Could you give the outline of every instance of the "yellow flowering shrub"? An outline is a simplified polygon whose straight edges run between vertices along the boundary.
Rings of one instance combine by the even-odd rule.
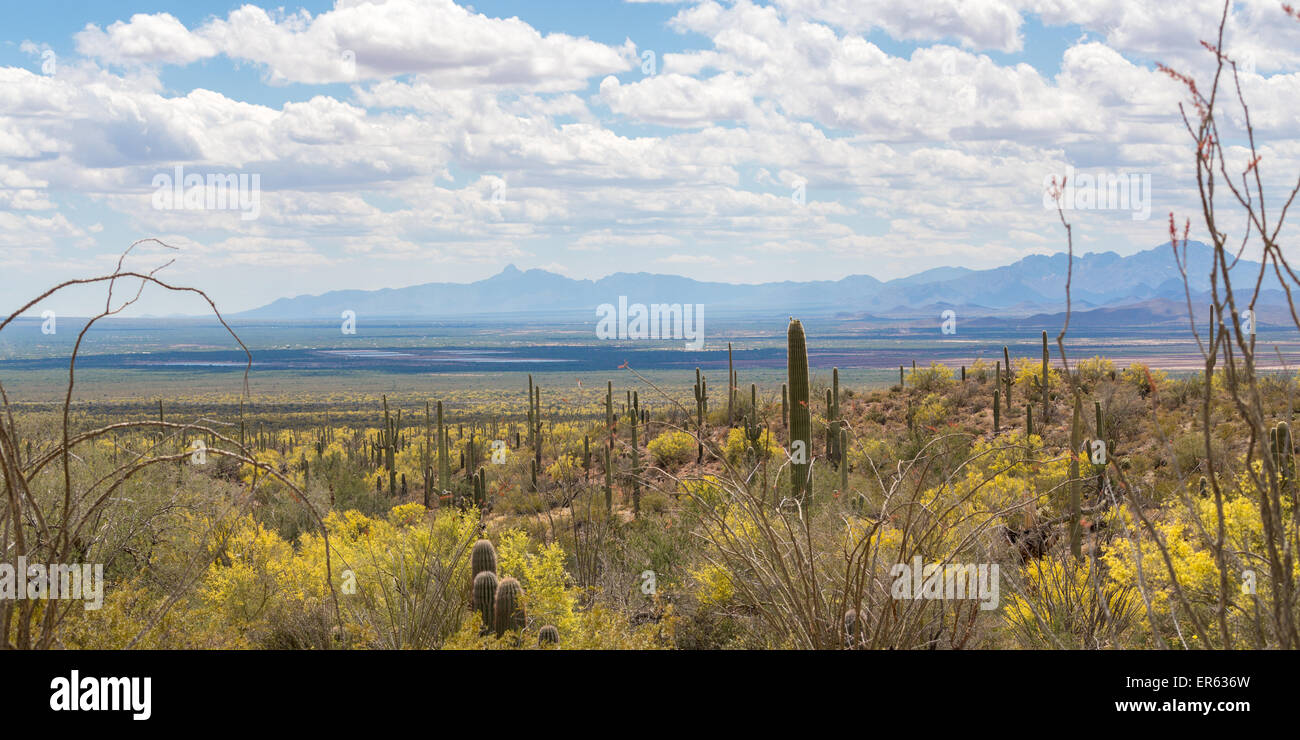
[[[697,443],[693,436],[683,431],[671,430],[664,432],[648,443],[647,448],[658,464],[662,466],[679,465],[688,461],[697,451]]]

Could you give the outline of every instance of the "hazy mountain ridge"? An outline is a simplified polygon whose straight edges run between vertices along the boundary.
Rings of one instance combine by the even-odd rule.
[[[473,283],[434,283],[370,291],[350,290],[280,299],[237,316],[258,319],[336,319],[345,309],[373,317],[422,317],[570,311],[593,312],[596,306],[626,296],[630,302],[703,304],[711,311],[795,312],[908,316],[940,306],[963,310],[969,315],[1031,315],[1064,310],[1068,263],[1065,253],[1051,255],[1031,255],[1009,265],[983,270],[949,267],[932,268],[914,275],[883,282],[868,275],[851,275],[836,281],[783,282],[744,284],[699,281],[686,277],[645,273],[615,273],[598,280],[572,279],[540,269],[520,270],[512,264],[496,275]],[[1152,300],[1185,301],[1184,286],[1169,243],[1124,258],[1112,251],[1075,256],[1071,281],[1071,296],[1075,310],[1128,305]],[[1187,248],[1187,271],[1193,298],[1207,290],[1212,254],[1210,246],[1192,241]],[[1234,271],[1244,275],[1259,267],[1257,263],[1242,262]]]

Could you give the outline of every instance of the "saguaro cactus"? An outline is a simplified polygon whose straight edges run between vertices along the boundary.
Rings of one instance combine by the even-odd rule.
[[[494,613],[495,596],[499,586],[498,578],[494,571],[486,570],[479,573],[474,577],[472,588],[472,607],[481,617],[483,624],[483,633],[495,627]]]
[[[526,624],[526,614],[524,604],[524,592],[518,581],[511,576],[500,580],[496,590],[493,615],[495,631],[498,638],[502,637],[507,631],[522,630]]]
[[[639,406],[639,398],[637,392],[632,393],[632,404],[629,410],[630,428],[632,451],[632,469],[630,474],[631,480],[634,517],[639,515],[640,493],[639,483],[640,457],[638,439],[638,422],[640,413]]]
[[[1049,356],[1047,332],[1044,330],[1042,333],[1042,376],[1041,380],[1042,386],[1042,420],[1045,425],[1048,422],[1050,410],[1049,403]]]
[[[528,376],[528,398],[527,421],[528,442],[530,449],[536,449],[536,426],[534,382],[531,373]]]
[[[732,344],[728,341],[728,376],[727,407],[727,424],[732,426],[734,419],[734,409],[733,411],[735,392],[735,375],[733,363],[732,348]]]
[[[696,382],[694,388],[694,396],[696,401],[697,423],[697,435],[699,439],[697,447],[697,464],[702,463],[704,447],[703,442],[703,434],[707,413],[707,393],[706,380],[701,374],[700,368],[696,367]]]
[[[1071,554],[1077,558],[1081,558],[1081,483],[1079,479],[1079,448],[1081,441],[1080,425],[1081,407],[1081,399],[1076,392],[1074,402],[1071,430],[1071,451],[1069,472],[1070,476],[1070,501],[1071,513],[1070,534]]]
[[[383,395],[382,400],[384,412],[384,428],[380,434],[380,438],[383,451],[384,466],[387,468],[389,477],[389,495],[396,495],[397,481],[395,458],[396,438],[400,421],[395,424],[390,415],[386,395]],[[400,409],[397,417],[400,420]]]
[[[1293,442],[1288,423],[1284,421],[1278,423],[1275,428],[1269,430],[1270,444],[1275,469],[1282,489],[1289,491],[1296,480]]]
[[[1008,413],[1010,414],[1012,410],[1012,398],[1011,391],[1013,379],[1012,374],[1012,367],[1009,358],[1009,352],[1008,347],[1004,345],[1003,349],[1004,357],[1004,362],[1003,366],[1006,371],[1006,379],[1005,402]]]
[[[840,431],[843,427],[840,409],[839,378],[838,367],[833,367],[832,372],[832,387],[828,392],[828,422],[830,429],[830,439],[832,444],[828,446],[828,455],[837,466],[843,464],[843,451],[840,442]]]
[[[617,428],[617,420],[613,408],[612,381],[607,381],[606,412],[607,447],[612,449]]]
[[[426,401],[426,407],[424,431],[424,436],[421,446],[421,470],[423,477],[423,505],[428,509],[432,503],[432,466],[430,461],[431,453],[431,434],[432,424],[431,419],[432,415],[430,402]],[[318,442],[317,452],[319,456],[321,447]]]
[[[808,363],[805,332],[801,322],[792,317],[788,328],[787,345],[787,379],[790,391],[791,483],[791,494],[797,500],[804,500],[810,492],[809,478],[811,457],[811,410],[809,404],[809,389]]]
[[[993,433],[996,435],[1000,429],[1000,394],[999,390],[995,388],[993,392]]]
[[[848,451],[848,434],[847,427],[841,425],[838,436],[841,458],[839,466],[841,495],[848,496],[848,474],[849,470]]]
[[[607,514],[612,514],[613,496],[613,480],[614,474],[612,462],[611,450],[607,445],[604,449],[604,471],[605,475],[603,488],[605,497],[606,510]]]
[[[444,413],[442,401],[438,401],[436,407],[439,463],[439,485],[444,489],[451,489],[451,465],[449,453],[449,434],[444,425]]]
[[[474,488],[474,499],[477,506],[482,507],[486,505],[488,501],[487,494],[487,474],[485,468],[480,467],[475,475],[473,480]]]
[[[491,541],[484,539],[480,539],[472,546],[471,557],[472,578],[481,573],[487,571],[495,572],[497,568],[497,554]]]

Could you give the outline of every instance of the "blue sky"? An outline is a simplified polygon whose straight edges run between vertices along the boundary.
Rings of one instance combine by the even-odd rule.
[[[1186,95],[1153,62],[1205,75],[1210,61],[1196,42],[1213,34],[1221,3],[1194,0],[1175,13],[1154,2],[1030,0],[765,0],[654,2],[348,0],[276,6],[202,2],[5,4],[0,36],[0,295],[13,302],[40,284],[106,272],[132,240],[156,236],[179,249],[140,248],[130,264],[143,270],[174,259],[164,275],[209,291],[228,310],[245,310],[287,295],[481,279],[512,263],[590,279],[618,271],[670,273],[731,282],[833,279],[860,272],[888,280],[943,264],[986,268],[1065,247],[1056,213],[1042,205],[1043,181],[1070,170],[1080,178],[1132,177],[1142,190],[1124,204],[1075,201],[1076,248],[1136,252],[1166,240],[1168,214],[1195,215],[1190,149],[1176,110]],[[1226,44],[1243,66],[1259,135],[1269,143],[1267,177],[1288,180],[1300,162],[1300,27],[1271,0],[1235,3]],[[189,205],[160,195],[177,169],[203,182]],[[218,177],[241,186],[246,206],[217,207]],[[150,296],[148,312],[199,311],[172,297]],[[88,290],[57,308],[82,313],[103,297]]]

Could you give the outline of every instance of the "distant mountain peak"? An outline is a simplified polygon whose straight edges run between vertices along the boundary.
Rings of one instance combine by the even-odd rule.
[[[678,275],[617,272],[596,280],[569,278],[542,268],[521,269],[511,262],[494,276],[471,283],[431,283],[403,288],[334,291],[321,295],[278,299],[266,306],[240,314],[249,318],[334,318],[347,309],[369,317],[474,316],[509,313],[534,315],[538,311],[582,312],[591,315],[596,306],[615,303],[623,296],[631,303],[670,305],[705,304],[710,314],[764,311],[807,314],[854,312],[931,313],[954,307],[969,315],[995,311],[1005,316],[1055,312],[1063,309],[1066,281],[1071,278],[1071,296],[1077,306],[1117,306],[1158,299],[1183,299],[1182,275],[1168,242],[1124,257],[1112,251],[1076,254],[1072,268],[1065,253],[1028,255],[1011,264],[988,269],[942,266],[885,282],[868,275],[851,275],[837,280],[791,281],[752,284],[700,281]],[[1192,241],[1186,251],[1187,275],[1194,293],[1207,289],[1211,248]]]

